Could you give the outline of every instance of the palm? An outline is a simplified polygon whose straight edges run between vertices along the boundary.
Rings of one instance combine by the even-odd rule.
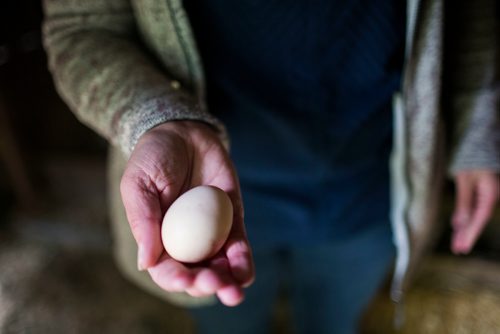
[[[182,124],[166,124],[151,131],[142,138],[135,149],[129,161],[121,185],[122,195],[128,218],[139,247],[144,247],[139,253],[139,261],[144,261],[142,267],[147,268],[152,278],[159,286],[168,291],[185,291],[194,296],[208,295],[216,293],[224,304],[231,305],[239,303],[242,298],[241,286],[250,282],[253,277],[253,266],[243,224],[241,199],[237,178],[231,163],[224,149],[213,132],[206,126],[197,124],[193,131],[191,122],[187,122],[190,128]],[[226,191],[232,200],[235,210],[232,230],[224,249],[210,260],[195,266],[187,266],[172,259],[163,249],[160,237],[160,224],[164,213],[174,200],[181,194],[191,188],[200,185],[214,185]]]

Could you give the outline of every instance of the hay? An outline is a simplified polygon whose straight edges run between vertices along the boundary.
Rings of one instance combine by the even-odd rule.
[[[396,331],[393,327],[394,306],[388,297],[387,291],[379,295],[368,311],[364,320],[361,333],[368,334],[388,334],[392,333],[413,334],[419,333],[432,334],[500,333],[500,263],[479,259],[448,256],[434,256],[425,263],[411,290],[407,293],[404,308],[405,323],[400,330]]]

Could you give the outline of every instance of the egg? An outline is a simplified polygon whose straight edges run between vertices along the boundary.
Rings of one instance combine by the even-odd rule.
[[[161,231],[163,244],[168,254],[176,260],[187,263],[196,263],[211,257],[217,253],[223,246],[229,234],[232,225],[233,215],[233,207],[229,196],[222,190],[213,186],[198,186],[186,192],[176,199],[168,209],[163,219]]]

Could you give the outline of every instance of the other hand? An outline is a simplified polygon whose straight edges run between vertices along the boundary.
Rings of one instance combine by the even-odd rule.
[[[455,209],[452,218],[452,227],[453,229],[451,247],[452,251],[456,254],[466,254],[471,250],[490,218],[499,199],[499,176],[493,172],[480,170],[471,170],[457,173],[455,178],[456,192],[456,198]]]

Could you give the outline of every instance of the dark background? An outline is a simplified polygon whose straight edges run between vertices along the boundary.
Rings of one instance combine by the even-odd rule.
[[[20,205],[27,209],[31,209],[43,200],[41,195],[48,181],[40,168],[45,161],[56,156],[75,156],[104,159],[106,150],[105,141],[79,122],[56,93],[47,65],[47,60],[43,49],[41,36],[42,8],[40,1],[30,0],[19,1],[9,0],[1,0],[0,5],[0,184],[0,217],[5,216],[15,205]]]
[[[42,46],[41,35],[42,9],[39,1],[31,0],[18,1],[8,0],[0,2],[0,90],[6,101],[7,105],[6,111],[16,134],[16,138],[25,154],[37,154],[41,152],[63,151],[67,152],[76,151],[87,154],[102,154],[105,147],[105,143],[77,121],[57,95],[47,68],[47,60]]]

